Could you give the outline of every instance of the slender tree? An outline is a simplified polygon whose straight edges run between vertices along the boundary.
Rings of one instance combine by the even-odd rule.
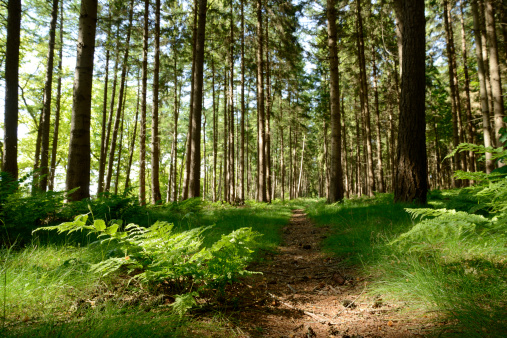
[[[159,121],[159,80],[160,58],[160,6],[161,8],[160,0],[155,0],[155,20],[154,43],[155,51],[154,58],[153,81],[153,104],[151,146],[151,162],[152,172],[151,176],[152,194],[152,203],[155,204],[162,200],[160,189],[159,174],[160,150]]]
[[[141,110],[140,129],[140,159],[139,164],[140,168],[139,175],[139,201],[142,206],[146,203],[146,122],[147,100],[147,70],[148,57],[149,11],[149,0],[144,0],[144,17],[143,40],[143,49],[142,72]]]

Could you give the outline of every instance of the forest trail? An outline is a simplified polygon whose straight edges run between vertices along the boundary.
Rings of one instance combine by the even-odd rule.
[[[303,210],[294,210],[288,225],[283,228],[283,242],[276,254],[268,254],[265,260],[250,267],[251,271],[262,272],[262,275],[255,275],[244,279],[229,290],[238,298],[239,310],[232,313],[232,320],[240,337],[351,337],[422,337],[432,325],[420,314],[404,311],[406,304],[391,304],[382,301],[380,297],[376,298],[366,295],[366,287],[370,281],[368,276],[360,276],[357,271],[343,268],[339,257],[333,257],[320,251],[320,244],[330,229],[323,227],[315,227],[305,215]]]

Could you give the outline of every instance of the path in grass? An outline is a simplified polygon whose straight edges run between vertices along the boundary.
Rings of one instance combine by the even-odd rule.
[[[339,257],[331,257],[320,251],[320,243],[330,229],[323,227],[315,227],[301,210],[295,210],[288,225],[283,228],[283,242],[278,254],[268,256],[266,260],[250,268],[263,274],[250,277],[235,285],[230,292],[236,292],[240,310],[232,312],[239,336],[252,337],[414,337],[423,335],[425,320],[412,317],[402,310],[403,304],[387,304],[380,299],[365,295],[366,287],[370,281],[367,276],[359,276],[357,271],[343,268]]]

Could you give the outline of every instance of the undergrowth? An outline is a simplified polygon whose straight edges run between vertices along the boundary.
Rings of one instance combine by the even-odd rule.
[[[425,208],[412,205],[393,204],[392,195],[380,195],[375,198],[362,198],[326,206],[325,201],[315,202],[308,207],[308,213],[318,224],[331,226],[331,234],[325,241],[325,249],[347,259],[342,263],[349,266],[361,266],[375,281],[368,292],[394,301],[405,302],[426,311],[440,313],[436,319],[444,324],[435,334],[441,336],[472,337],[503,337],[507,328],[507,177],[501,171],[489,174],[457,172],[456,178],[476,181],[476,186],[448,191],[435,191],[429,194],[429,205]],[[497,152],[497,157],[506,156],[501,152]],[[461,150],[469,150],[464,145]]]

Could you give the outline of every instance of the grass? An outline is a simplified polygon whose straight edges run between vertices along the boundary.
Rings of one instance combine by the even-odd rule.
[[[150,290],[122,275],[104,278],[89,272],[89,266],[103,259],[107,250],[98,246],[80,245],[84,241],[94,240],[78,232],[76,242],[69,238],[42,235],[24,248],[0,250],[0,284],[1,310],[4,314],[0,335],[9,336],[116,337],[131,336],[156,337],[161,336],[192,337],[198,335],[224,337],[237,335],[218,314],[212,319],[174,316],[169,303]],[[287,223],[290,216],[290,207],[286,205],[266,205],[250,202],[245,207],[233,208],[227,205],[203,205],[195,201],[190,203],[147,209],[146,214],[151,224],[156,220],[174,221],[178,232],[205,225],[215,225],[204,236],[204,245],[209,246],[223,235],[243,227],[250,227],[261,233],[258,250],[273,250],[280,241],[280,228]]]
[[[419,220],[413,220],[403,208],[415,206],[393,204],[391,195],[380,195],[373,199],[368,198],[345,201],[339,204],[326,205],[324,201],[316,201],[308,207],[308,213],[317,224],[331,227],[331,235],[325,240],[324,249],[345,258],[344,264],[351,266],[360,266],[366,274],[373,276],[374,282],[369,291],[392,301],[408,302],[421,310],[439,313],[437,320],[445,323],[435,335],[463,337],[503,337],[507,329],[507,238],[505,230],[484,231],[479,226],[461,236],[446,232],[445,226],[440,234],[437,225],[445,221],[421,223],[419,227],[426,225],[425,231],[435,231],[434,239],[427,237],[418,242],[402,234],[418,228]],[[435,192],[430,195],[430,206],[437,208],[454,208],[467,211],[478,210],[479,214],[488,215],[487,209],[479,207],[478,199],[474,195],[476,187],[451,191]],[[450,228],[461,226],[463,221],[452,215],[449,222]],[[393,244],[396,238],[404,239],[406,245]]]

